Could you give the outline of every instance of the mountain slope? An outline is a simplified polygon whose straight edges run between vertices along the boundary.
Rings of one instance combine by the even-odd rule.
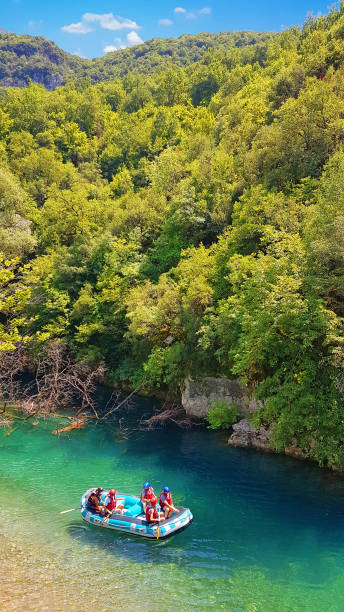
[[[90,62],[65,52],[52,42],[40,36],[18,35],[10,33],[0,33],[0,83],[4,86],[26,86],[29,80],[45,85],[48,89],[52,89],[77,76],[85,65]]]
[[[226,32],[222,33],[203,33],[196,35],[185,34],[178,38],[160,39],[153,39],[137,46],[109,53],[103,57],[92,60],[92,64],[86,71],[94,81],[123,76],[130,71],[136,71],[141,73],[156,72],[172,67],[181,67],[189,65],[200,60],[209,49],[222,49],[227,50],[234,47],[241,47],[264,42],[274,34],[266,32],[261,33],[251,32]]]
[[[172,66],[187,66],[201,59],[210,48],[225,49],[250,45],[266,41],[273,34],[248,32],[204,33],[197,35],[184,35],[176,39],[154,39],[134,47],[116,51],[94,60],[81,59],[62,50],[55,43],[39,36],[20,35],[0,32],[0,85],[25,87],[30,80],[44,85],[48,90],[79,77],[89,77],[94,83],[122,76],[131,71],[144,73],[161,71]]]

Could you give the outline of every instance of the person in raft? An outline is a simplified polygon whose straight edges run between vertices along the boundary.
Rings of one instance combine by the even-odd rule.
[[[104,504],[107,510],[111,512],[111,513],[115,512],[121,514],[125,513],[124,512],[124,505],[118,500],[123,500],[126,498],[116,498],[116,491],[115,489],[111,489],[106,497],[105,496]]]
[[[143,488],[141,492],[140,499],[143,507],[144,513],[146,510],[147,505],[154,496],[154,492],[153,488],[150,483],[146,481],[143,486]]]
[[[157,498],[153,495],[147,504],[145,512],[146,516],[146,520],[150,525],[150,523],[159,522],[164,519],[164,513],[159,511],[158,510],[156,506],[157,502]]]
[[[178,512],[177,511],[173,504],[172,495],[169,487],[165,486],[160,494],[159,499],[159,504],[161,509],[164,513],[165,519],[170,518],[174,512]]]
[[[101,495],[103,491],[103,488],[99,487],[92,491],[89,495],[86,506],[89,511],[94,514],[99,514],[103,516],[107,516],[111,515],[111,512],[107,510],[101,499]]]

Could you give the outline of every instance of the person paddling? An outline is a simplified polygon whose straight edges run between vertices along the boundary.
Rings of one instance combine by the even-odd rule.
[[[123,514],[125,509],[123,504],[119,502],[119,500],[123,500],[126,498],[116,498],[116,490],[114,489],[110,489],[108,494],[105,498],[104,502],[106,509],[112,513],[115,512],[121,514]]]
[[[165,486],[160,494],[159,499],[159,504],[161,509],[164,513],[165,519],[170,518],[174,512],[177,512],[177,509],[174,507],[172,498],[172,494],[169,487]]]
[[[154,494],[147,505],[145,513],[146,515],[146,519],[148,523],[159,522],[164,518],[164,514],[163,513],[158,511],[156,506],[157,502],[157,499]]]
[[[142,489],[140,498],[141,500],[144,512],[146,511],[147,505],[154,496],[154,492],[153,488],[150,483],[150,482],[146,481],[143,486],[143,489]]]
[[[91,513],[95,514],[99,514],[103,516],[107,515],[111,516],[111,512],[107,510],[102,502],[101,497],[102,491],[103,493],[103,488],[99,487],[94,490],[90,494],[87,501],[87,508]]]

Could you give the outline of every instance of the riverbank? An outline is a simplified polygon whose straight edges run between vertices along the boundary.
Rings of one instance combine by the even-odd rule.
[[[40,413],[36,405],[27,398],[24,403],[19,401],[17,410],[13,404],[7,413],[1,412],[0,429],[4,426],[9,436],[21,420],[29,420],[36,426],[40,418],[50,418],[58,416],[65,422],[58,421],[54,433],[58,436],[70,431],[83,428],[89,422],[106,419],[108,423],[114,422],[119,423],[124,433],[132,429],[162,429],[168,426],[177,426],[182,429],[207,428],[207,416],[213,403],[220,402],[230,406],[234,403],[238,410],[238,421],[228,430],[223,430],[229,445],[240,448],[251,448],[259,451],[285,455],[319,465],[315,460],[300,448],[294,440],[282,450],[276,451],[273,442],[273,427],[262,424],[256,427],[251,424],[256,412],[262,408],[262,404],[251,396],[245,386],[236,379],[231,380],[223,377],[206,377],[195,380],[187,379],[185,383],[184,391],[172,398],[165,392],[160,389],[151,395],[142,388],[134,390],[126,385],[116,389],[117,396],[113,397],[114,389],[109,385],[98,385],[92,401],[94,406],[80,415],[77,407],[74,411],[74,415],[48,413],[47,408]],[[320,467],[341,473],[343,472],[341,465],[325,463]],[[132,408],[136,405],[135,396],[140,400],[141,412]],[[103,406],[99,411],[99,416],[95,409],[96,405]]]

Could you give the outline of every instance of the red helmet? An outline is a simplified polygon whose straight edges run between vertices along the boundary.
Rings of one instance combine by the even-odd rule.
[[[115,489],[111,489],[110,491],[109,489],[109,493],[110,497],[115,497],[116,495],[116,491]]]
[[[157,499],[154,495],[150,500],[150,504],[153,506],[156,505],[157,501]]]

